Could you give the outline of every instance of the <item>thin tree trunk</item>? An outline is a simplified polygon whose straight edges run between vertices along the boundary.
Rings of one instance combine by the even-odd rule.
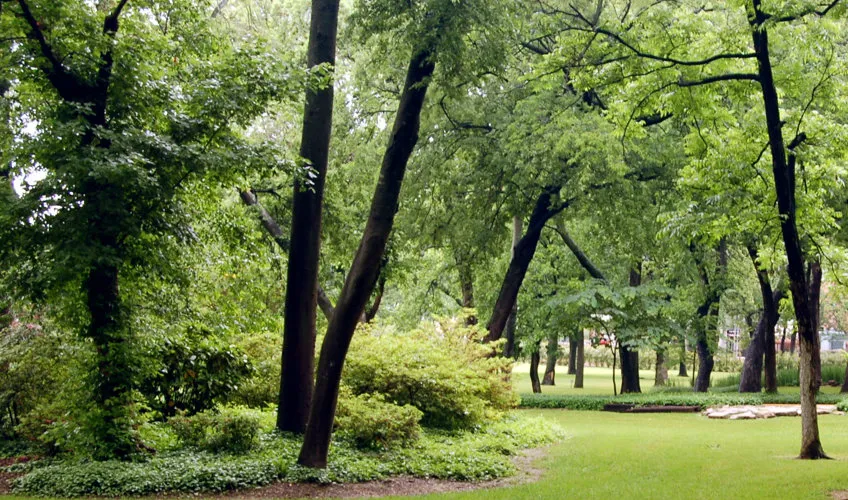
[[[698,322],[695,348],[698,358],[697,374],[693,384],[693,391],[698,392],[707,392],[710,385],[710,379],[714,364],[714,360],[709,341],[709,333],[714,329],[718,315],[718,305],[725,286],[723,279],[727,268],[727,244],[723,238],[716,249],[717,259],[714,276],[710,278],[705,262],[701,260],[694,245],[690,246],[690,250],[695,258],[701,280],[706,290],[706,296],[703,303],[697,310]]]
[[[535,348],[531,355],[530,362],[530,376],[532,391],[534,393],[541,393],[541,385],[539,380],[538,371],[540,363],[540,342],[537,341]]]
[[[310,176],[297,176],[294,183],[293,206],[286,290],[281,376],[276,427],[282,431],[300,433],[305,432],[313,391],[316,310],[318,297],[318,271],[321,237],[323,197],[331,136],[334,92],[330,84],[321,89],[307,89],[302,131],[300,153],[310,171]],[[312,0],[310,33],[306,64],[310,68],[323,64],[335,65],[335,59],[339,0]]]
[[[363,236],[344,284],[322,345],[310,415],[298,463],[308,467],[325,468],[336,408],[340,381],[345,358],[357,324],[377,280],[387,242],[398,206],[398,199],[408,160],[418,140],[420,116],[429,82],[435,68],[433,54],[428,49],[414,52],[409,65],[389,144],[386,150]]]
[[[555,196],[560,192],[560,186],[547,186],[538,198],[528,224],[527,230],[516,246],[514,253],[503,281],[489,322],[487,326],[488,333],[484,339],[485,343],[501,339],[508,317],[512,311],[524,278],[535,253],[545,223],[566,207],[565,203],[556,206],[552,206]]]
[[[542,385],[555,386],[555,372],[559,348],[558,341],[559,337],[557,333],[552,333],[548,336],[546,350],[546,366],[544,376],[542,381]]]
[[[846,363],[846,369],[842,386],[841,385],[840,393],[848,393],[848,363]]]
[[[584,334],[581,328],[578,331],[574,338],[576,339],[577,346],[576,361],[576,371],[575,375],[574,388],[583,388],[584,384],[584,367],[585,363],[584,352]]]
[[[752,341],[747,350],[741,374],[739,392],[756,392],[762,391],[762,372],[765,364],[766,392],[777,392],[774,329],[779,317],[778,306],[783,294],[780,290],[773,291],[768,274],[765,270],[761,269],[755,242],[749,242],[747,246],[748,252],[755,267],[760,287],[763,304],[762,314],[754,334]]]
[[[462,304],[463,309],[471,310],[475,308],[474,294],[473,271],[470,263],[463,258],[456,258],[461,288],[462,298]],[[475,314],[469,314],[465,320],[465,326],[477,325],[478,319]],[[512,357],[511,353],[507,356]]]
[[[515,357],[515,340],[518,308],[517,297],[515,298],[505,329],[506,342],[504,346],[504,357]],[[516,249],[521,238],[523,229],[523,222],[522,218],[518,216],[513,216],[513,228],[511,248],[511,259],[515,259]]]
[[[668,381],[668,369],[665,362],[665,350],[659,347],[656,351],[655,372],[655,377],[654,386],[665,386]]]
[[[785,353],[786,349],[785,348],[785,343],[786,339],[788,322],[784,322],[783,329],[780,346],[780,350],[781,354]]]
[[[577,372],[576,361],[577,363],[577,353],[578,347],[576,334],[569,337],[569,358],[567,374],[571,375],[575,375]]]
[[[790,356],[794,356],[797,340],[797,331],[793,331],[790,340]]]
[[[678,376],[681,377],[688,377],[686,362],[684,361],[680,361],[679,363]]]

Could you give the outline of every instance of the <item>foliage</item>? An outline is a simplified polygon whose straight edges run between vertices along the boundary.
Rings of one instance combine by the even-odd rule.
[[[360,394],[355,396],[348,394],[340,394],[335,420],[336,436],[351,439],[359,448],[386,449],[402,446],[409,446],[419,439],[420,429],[419,423],[423,414],[420,410],[409,404],[402,406],[386,402],[383,395]]]
[[[230,408],[226,408],[219,412],[206,411],[190,416],[177,416],[168,421],[178,440],[185,446],[193,447],[215,453],[246,453],[257,446],[260,424],[258,415],[252,412]]]
[[[539,408],[601,411],[606,404],[634,404],[640,406],[665,405],[680,405],[704,407],[719,405],[798,404],[798,394],[741,394],[732,392],[714,393],[696,393],[688,392],[655,392],[640,394],[628,394],[617,396],[584,396],[533,394],[522,394],[520,408]],[[817,397],[818,402],[824,404],[835,404],[844,397],[840,395],[820,393]]]
[[[355,395],[368,394],[381,395],[387,401],[399,406],[411,405],[422,411],[421,425],[449,429],[469,428],[494,418],[497,414],[514,406],[516,398],[510,383],[511,360],[490,356],[492,348],[477,342],[482,335],[478,327],[464,327],[458,318],[421,325],[410,333],[396,333],[387,328],[364,326],[354,338],[347,359],[342,381]]]
[[[397,475],[464,480],[484,480],[513,474],[515,470],[510,458],[523,449],[552,443],[564,437],[563,430],[543,419],[514,414],[497,423],[472,431],[457,433],[424,431],[418,443],[413,446],[376,453],[364,453],[344,440],[334,441],[328,468],[324,470],[306,469],[295,464],[301,439],[291,435],[262,434],[259,449],[247,455],[215,454],[186,450],[158,455],[142,462],[124,463],[114,461],[83,463],[66,462],[38,468],[16,481],[16,491],[49,496],[136,496],[172,492],[188,493],[221,491],[260,486],[278,480],[286,481],[353,482],[371,480]]]

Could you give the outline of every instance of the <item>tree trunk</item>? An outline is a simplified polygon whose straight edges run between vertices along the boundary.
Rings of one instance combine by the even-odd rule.
[[[846,369],[842,386],[841,385],[840,393],[848,393],[848,363],[846,363]]]
[[[569,337],[569,358],[567,374],[571,375],[575,375],[577,372],[576,364],[577,362],[577,354],[578,347],[576,334]]]
[[[545,223],[567,206],[563,204],[556,207],[552,207],[552,201],[560,190],[560,186],[547,186],[538,197],[528,225],[527,230],[514,249],[514,254],[502,283],[490,320],[487,326],[488,333],[484,339],[485,342],[491,342],[501,338],[508,318],[512,311],[524,278],[535,253]]]
[[[797,331],[793,331],[790,338],[790,356],[794,356],[796,346],[797,338]]]
[[[698,307],[697,314],[699,319],[697,329],[695,349],[698,357],[697,373],[693,385],[693,391],[698,392],[707,392],[710,385],[710,379],[714,364],[713,354],[710,348],[709,334],[715,327],[718,315],[718,305],[725,286],[723,278],[726,273],[727,265],[727,244],[723,238],[716,249],[717,259],[714,276],[710,278],[705,262],[700,257],[694,245],[690,245],[690,250],[695,258],[701,280],[706,290],[704,302]]]
[[[540,363],[540,343],[537,341],[535,349],[531,355],[530,362],[530,377],[532,389],[532,393],[541,393],[541,385],[539,380],[538,371]]]
[[[766,320],[765,312],[763,312],[754,333],[751,343],[746,350],[744,354],[745,357],[740,377],[739,393],[759,393],[762,389],[762,376],[765,326]]]
[[[559,347],[558,342],[559,334],[553,333],[548,336],[546,350],[546,367],[542,383],[544,385],[555,386],[555,372]]]
[[[435,69],[433,55],[428,49],[413,53],[409,66],[389,144],[386,150],[363,236],[344,284],[322,345],[310,415],[298,463],[307,467],[324,468],[326,464],[344,361],[357,324],[377,280],[387,242],[398,206],[398,199],[408,160],[417,142],[421,112],[430,79]]]
[[[668,381],[668,369],[665,362],[665,349],[656,349],[655,374],[655,379],[654,386],[665,386]]]
[[[709,347],[706,331],[699,332],[699,337],[696,343],[696,350],[698,357],[698,367],[694,387],[694,392],[707,392],[710,385],[710,379],[714,364],[713,355]]]
[[[681,377],[688,377],[686,362],[684,361],[680,361],[679,364],[678,376]]]
[[[515,357],[515,343],[516,327],[518,310],[517,297],[514,302],[505,328],[506,342],[504,346],[504,357]],[[513,216],[513,226],[512,241],[510,249],[511,255],[511,259],[514,259],[516,254],[516,248],[521,238],[522,232],[523,222],[522,218],[518,216]]]
[[[457,258],[457,264],[461,288],[462,298],[462,307],[467,310],[471,310],[475,308],[474,294],[473,271],[470,263],[463,258]],[[465,319],[465,326],[477,325],[478,319],[475,314],[469,314]]]
[[[782,339],[781,337],[780,350],[781,354],[785,353],[786,349],[785,348],[785,343],[787,331],[788,322],[785,322],[783,326]]]
[[[762,314],[755,331],[752,341],[747,350],[741,374],[739,391],[759,393],[762,389],[762,372],[765,363],[766,392],[777,393],[774,329],[779,318],[778,306],[783,294],[781,290],[773,291],[767,272],[760,268],[757,249],[755,242],[749,242],[747,246],[748,252],[755,267],[760,287],[763,304]]]
[[[584,367],[585,363],[584,352],[584,334],[581,328],[578,331],[575,337],[577,345],[576,364],[576,371],[575,375],[574,388],[583,388],[584,384]]]
[[[334,92],[332,83],[321,89],[307,89],[301,139],[300,156],[311,171],[309,176],[296,176],[294,183],[293,206],[286,290],[281,377],[276,426],[281,431],[299,433],[305,432],[312,397],[313,385],[318,268],[320,251],[323,197],[331,134]],[[339,4],[339,0],[312,0],[310,33],[306,64],[310,68],[323,64],[335,65],[336,38]]]
[[[621,370],[621,393],[641,393],[639,374],[639,366],[638,349],[629,347],[623,341],[619,346]],[[632,287],[638,287],[641,283],[641,261],[631,268],[629,275],[629,285]]]
[[[752,0],[752,11],[749,18],[758,71],[758,80],[762,92],[772,165],[775,190],[783,240],[787,259],[787,271],[801,346],[800,376],[801,380],[800,395],[802,411],[802,442],[799,458],[808,459],[826,458],[819,437],[815,399],[820,383],[820,358],[818,329],[818,297],[821,275],[820,265],[814,262],[805,270],[805,257],[796,221],[796,201],[795,197],[796,179],[795,167],[796,163],[795,149],[806,140],[805,134],[800,133],[793,138],[787,148],[783,135],[783,122],[780,115],[780,104],[771,64],[767,22],[770,16],[761,9],[761,0]]]

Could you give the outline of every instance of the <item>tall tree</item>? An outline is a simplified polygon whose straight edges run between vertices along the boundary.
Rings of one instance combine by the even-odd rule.
[[[302,171],[295,177],[289,259],[288,263],[281,377],[276,426],[282,431],[301,433],[305,431],[312,397],[313,385],[316,311],[318,291],[318,267],[320,251],[323,200],[332,126],[333,102],[333,82],[320,89],[307,89],[301,140],[300,155],[303,160]],[[335,65],[336,41],[339,6],[339,0],[312,0],[310,33],[306,64],[310,69],[320,65]]]

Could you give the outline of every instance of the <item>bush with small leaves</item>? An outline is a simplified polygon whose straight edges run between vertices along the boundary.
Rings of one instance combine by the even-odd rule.
[[[385,401],[385,396],[365,394],[353,396],[349,392],[340,396],[338,407],[335,417],[335,424],[338,437],[350,439],[360,448],[381,449],[388,449],[400,446],[409,446],[418,440],[421,429],[419,424],[423,413],[412,405],[399,406]]]

